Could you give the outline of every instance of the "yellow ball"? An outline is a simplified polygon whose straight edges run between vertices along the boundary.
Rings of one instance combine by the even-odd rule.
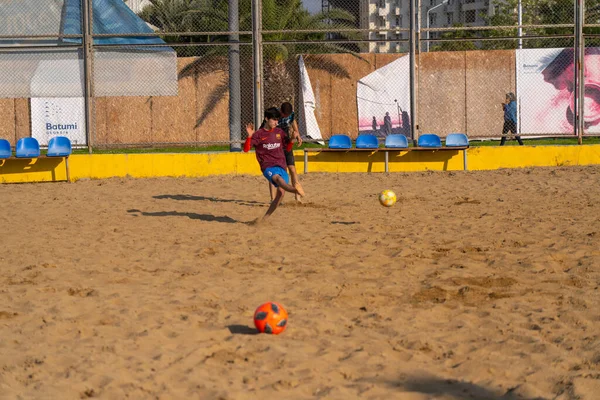
[[[385,190],[381,192],[379,196],[379,200],[382,205],[386,207],[390,207],[394,205],[396,203],[397,199],[396,195],[393,191],[389,190]]]

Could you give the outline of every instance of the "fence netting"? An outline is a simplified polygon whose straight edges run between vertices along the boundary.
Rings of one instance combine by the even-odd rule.
[[[402,134],[413,139],[424,133],[466,133],[471,139],[497,139],[502,135],[507,98],[516,101],[515,129],[523,137],[572,136],[577,133],[577,115],[583,119],[583,135],[600,134],[600,0],[586,0],[581,41],[577,41],[577,5],[571,1],[541,0],[422,0],[334,0],[6,0],[0,7],[0,112],[6,116],[0,135],[15,144],[20,137],[35,136],[44,145],[51,136],[68,135],[77,145],[94,147],[230,145],[237,150],[245,137],[245,124],[259,120],[264,109],[292,103],[303,135],[320,143],[334,134],[372,133],[382,138],[390,134]],[[579,83],[575,69],[578,51],[584,48],[585,79]]]

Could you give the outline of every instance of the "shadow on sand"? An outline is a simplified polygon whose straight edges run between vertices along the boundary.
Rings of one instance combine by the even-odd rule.
[[[432,377],[423,377],[415,378],[409,377],[404,380],[400,380],[396,382],[387,382],[391,386],[398,387],[407,392],[415,392],[433,396],[450,396],[457,399],[497,400],[548,400],[542,397],[526,397],[519,393],[518,387],[508,389],[505,393],[500,395],[485,387],[468,382]]]
[[[157,217],[176,216],[187,217],[193,219],[209,222],[234,223],[240,223],[249,224],[246,222],[238,221],[230,217],[226,216],[216,216],[209,214],[201,214],[186,212],[169,211],[153,212],[144,212],[140,210],[135,209],[131,209],[126,211],[135,216],[148,216]]]
[[[206,201],[224,203],[234,203],[238,205],[248,206],[253,207],[257,206],[260,207],[265,207],[269,205],[269,203],[254,201],[234,199],[224,199],[215,197],[211,197],[190,195],[178,194],[180,195],[172,195],[167,194],[163,195],[152,196],[155,199],[169,199],[181,201]]]
[[[258,330],[249,326],[243,325],[230,325],[227,327],[232,334],[245,335],[255,335],[259,334]]]

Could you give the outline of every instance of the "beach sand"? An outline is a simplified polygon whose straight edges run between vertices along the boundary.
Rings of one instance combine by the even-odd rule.
[[[264,398],[295,399],[599,399],[600,393],[600,166],[468,172],[443,172],[380,174],[310,174],[301,177],[308,198],[298,206],[289,194],[270,220],[257,226],[247,224],[265,213],[269,195],[264,177],[225,176],[196,179],[110,179],[61,183],[0,185],[2,239],[0,250],[0,399],[241,399]],[[255,334],[252,318],[255,307],[268,300],[284,304],[290,315],[288,330],[278,336]],[[393,189],[400,199],[392,209],[379,206],[377,195],[383,189]]]

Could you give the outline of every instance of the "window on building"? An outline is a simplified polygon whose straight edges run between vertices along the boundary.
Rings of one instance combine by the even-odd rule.
[[[429,18],[429,22],[430,26],[435,26],[437,21],[437,14],[430,14]]]
[[[401,27],[402,25],[402,17],[400,16],[396,16],[395,19],[396,25],[397,27]]]
[[[465,3],[474,3],[477,1],[475,0],[465,0]]]
[[[453,14],[454,13],[451,12],[447,13],[447,23],[448,25],[452,25],[454,23],[453,18],[454,20]]]
[[[379,0],[379,7],[381,8],[385,8],[386,6],[386,0]]]
[[[476,10],[469,10],[465,11],[465,23],[474,23],[476,20]]]
[[[436,2],[436,0],[430,0],[429,3],[430,6],[434,6]]]

